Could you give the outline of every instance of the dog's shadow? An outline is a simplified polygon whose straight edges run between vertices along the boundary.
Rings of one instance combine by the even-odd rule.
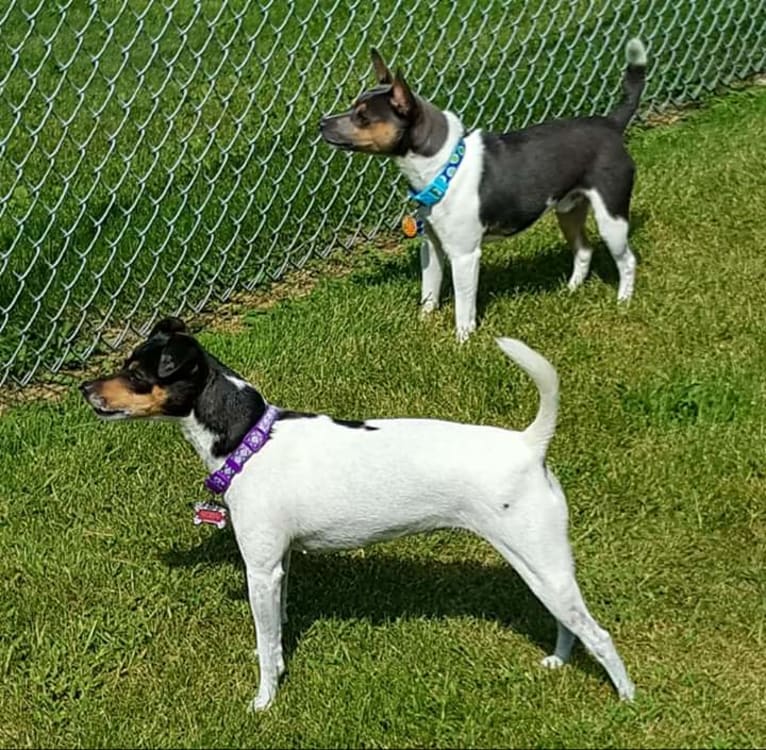
[[[447,562],[407,559],[378,550],[364,556],[332,553],[302,554],[296,551],[292,553],[288,589],[288,620],[283,631],[285,656],[289,657],[314,622],[326,618],[361,620],[380,625],[408,618],[439,620],[452,617],[468,617],[494,621],[522,635],[541,650],[540,657],[553,652],[556,636],[556,622],[524,583],[499,555],[496,564],[486,565],[475,562]],[[228,593],[232,598],[248,600],[243,565],[233,534],[225,532],[210,535],[197,546],[183,550],[175,549],[161,554],[170,567],[195,567],[202,564],[226,564],[238,566],[242,571],[241,584],[232,587]],[[580,649],[576,649],[571,660],[576,666],[604,680],[608,680],[604,671]]]
[[[561,241],[529,256],[512,256],[508,262],[485,262],[481,269],[477,305],[479,314],[483,314],[493,297],[504,297],[519,294],[539,294],[563,289],[573,270],[573,253],[565,242]],[[589,277],[599,279],[616,290],[619,280],[617,269],[610,253],[596,231],[591,230],[588,234],[589,243],[594,250]],[[646,220],[646,213],[637,210],[631,216],[631,237],[639,234]],[[642,256],[631,243],[631,248],[639,264]]]
[[[514,255],[511,244],[510,256],[502,260],[483,260],[479,276],[479,287],[477,297],[477,311],[482,317],[493,298],[511,297],[521,294],[537,295],[564,289],[573,269],[573,255],[570,247],[561,238],[542,250],[529,255]],[[397,259],[380,267],[358,272],[355,279],[366,286],[387,283],[395,279],[411,279],[419,276],[420,270],[417,250],[413,250],[405,259]],[[590,218],[588,230],[588,240],[594,251],[589,277],[599,279],[616,290],[620,279],[611,255],[595,229]],[[640,209],[631,213],[631,239],[640,235],[648,215]],[[442,290],[442,301],[452,300],[453,294],[450,270],[448,265]],[[631,249],[640,265],[641,255],[631,243]],[[505,241],[513,243],[514,237]]]

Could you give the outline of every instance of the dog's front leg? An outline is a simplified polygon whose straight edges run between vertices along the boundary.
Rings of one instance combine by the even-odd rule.
[[[439,307],[444,268],[444,254],[436,237],[425,234],[420,247],[420,256],[422,275],[421,316],[427,315]]]
[[[460,343],[465,342],[476,328],[476,302],[481,252],[480,245],[477,245],[471,253],[456,255],[450,255],[451,259],[455,302],[456,336]]]
[[[258,693],[249,706],[249,710],[258,711],[266,709],[275,697],[279,678],[284,670],[282,643],[280,601],[280,587],[284,575],[281,563],[277,563],[273,568],[268,568],[248,566],[247,570],[248,592],[255,625],[260,674],[260,683]]]

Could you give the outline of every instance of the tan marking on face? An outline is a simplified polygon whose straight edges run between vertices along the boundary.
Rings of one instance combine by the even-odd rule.
[[[370,124],[363,128],[355,127],[352,135],[354,145],[358,148],[365,151],[376,153],[388,153],[393,149],[397,141],[398,131],[395,125],[389,122],[383,121]]]
[[[112,410],[122,410],[136,417],[146,417],[157,416],[163,414],[162,407],[167,399],[167,391],[156,383],[148,393],[137,393],[131,390],[125,378],[118,376],[111,379],[102,381],[96,389],[97,394],[101,397],[105,408]]]

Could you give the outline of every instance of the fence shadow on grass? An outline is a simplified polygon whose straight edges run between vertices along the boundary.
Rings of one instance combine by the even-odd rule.
[[[496,622],[522,635],[541,650],[540,657],[552,652],[556,635],[555,621],[520,578],[498,555],[496,564],[485,565],[472,561],[450,561],[404,558],[378,550],[366,557],[343,554],[292,554],[288,594],[288,621],[284,629],[284,646],[286,659],[298,647],[303,635],[315,621],[327,618],[366,620],[376,625],[409,618],[443,619],[457,617],[472,617]],[[242,570],[241,582],[231,587],[229,594],[234,599],[247,599],[244,567],[232,534],[224,532],[211,535],[195,547],[184,550],[175,549],[161,555],[170,567],[192,567],[203,563],[234,565]],[[605,672],[579,646],[573,654],[573,664],[599,679],[608,680]]]

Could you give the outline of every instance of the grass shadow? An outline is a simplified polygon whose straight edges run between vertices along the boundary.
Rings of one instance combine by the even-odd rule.
[[[502,262],[483,260],[480,269],[477,303],[477,313],[481,318],[493,297],[508,297],[512,295],[553,292],[564,288],[572,271],[573,255],[566,242],[560,241],[541,251],[528,255],[515,255],[511,244],[510,256]],[[417,242],[411,242],[405,253],[389,256],[372,254],[375,260],[369,267],[362,267],[351,274],[350,280],[363,286],[376,286],[406,279],[420,284],[419,248]],[[594,251],[590,275],[617,289],[619,278],[615,264],[610,254],[593,226],[587,235]],[[646,211],[636,211],[631,214],[630,237],[640,234],[647,216]],[[453,299],[451,271],[447,262],[442,290],[442,305]],[[641,254],[631,243],[631,248],[640,265]],[[505,241],[513,243],[514,237]]]
[[[477,312],[481,316],[492,298],[521,294],[536,294],[563,289],[572,271],[573,256],[569,246],[563,241],[527,256],[514,256],[512,249],[510,259],[506,263],[488,262],[483,264],[480,273]],[[594,250],[590,274],[616,289],[620,278],[611,255],[596,231],[592,229],[588,233],[588,239]],[[645,224],[646,212],[638,211],[631,215],[630,237],[637,235]],[[642,255],[631,245],[631,249],[640,264]]]
[[[377,626],[403,619],[471,617],[497,622],[523,636],[541,650],[540,657],[552,652],[556,636],[555,620],[516,573],[498,557],[496,566],[467,561],[453,562],[407,559],[384,553],[363,557],[329,553],[305,554],[294,552],[292,556],[288,593],[288,621],[283,629],[285,656],[289,658],[313,623],[326,618],[367,621]],[[171,567],[192,567],[202,564],[233,564],[243,570],[242,584],[230,587],[229,596],[235,599],[247,600],[244,567],[232,532],[212,534],[198,545],[185,550],[175,549],[162,554],[162,558]],[[606,673],[580,648],[573,653],[572,661],[575,666],[604,681],[609,681]]]

